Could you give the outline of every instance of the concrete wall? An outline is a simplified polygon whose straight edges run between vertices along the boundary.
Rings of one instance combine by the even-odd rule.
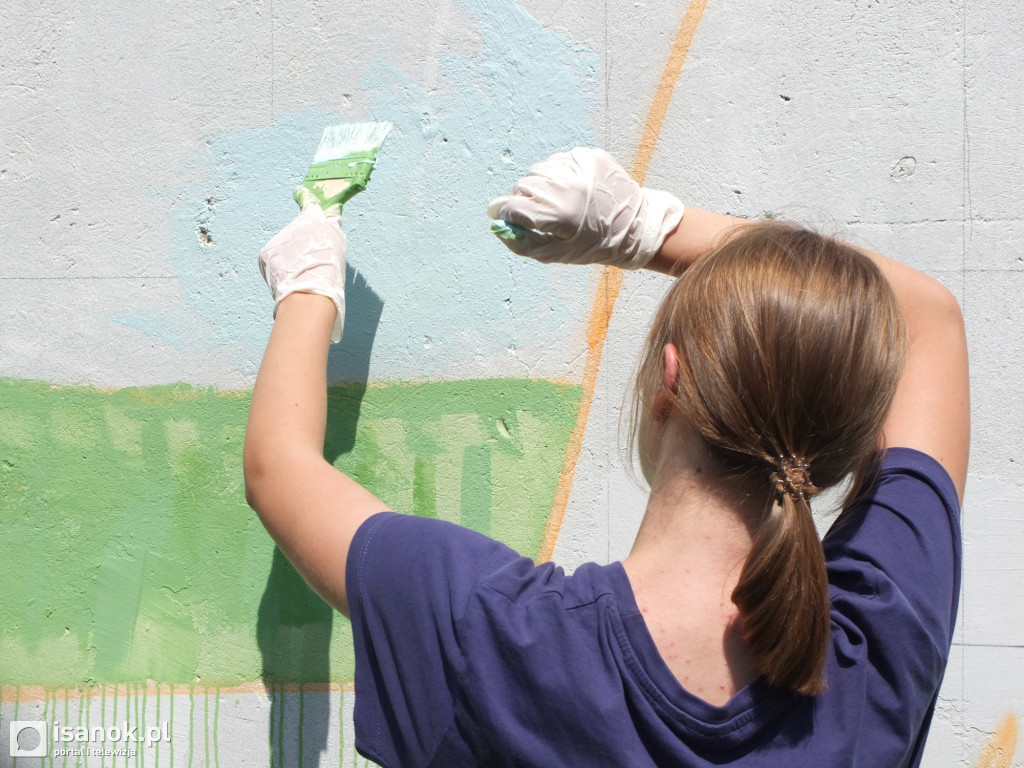
[[[971,345],[974,444],[965,508],[965,594],[953,653],[925,760],[925,766],[1024,766],[1014,747],[1024,700],[1024,511],[1024,374],[1023,148],[1022,10],[1007,0],[962,3],[874,0],[768,6],[745,0],[608,4],[499,0],[323,4],[315,0],[112,4],[6,3],[0,47],[0,541],[5,585],[0,594],[0,766],[45,764],[8,752],[9,721],[167,726],[168,739],[138,749],[133,764],[330,766],[354,764],[349,629],[299,581],[243,503],[240,452],[249,394],[271,323],[271,303],[255,267],[258,248],[295,213],[288,193],[307,167],[324,125],[345,120],[392,120],[395,124],[368,192],[347,207],[349,306],[345,340],[333,350],[329,455],[398,509],[460,521],[568,566],[625,556],[644,503],[621,469],[616,422],[636,351],[666,279],[630,273],[616,295],[598,270],[547,267],[513,257],[489,234],[484,206],[539,158],[577,144],[598,144],[694,205],[745,215],[779,212],[828,226],[942,279],[962,301]],[[73,765],[112,765],[114,757],[70,757]],[[662,78],[669,61],[683,65],[680,75]]]

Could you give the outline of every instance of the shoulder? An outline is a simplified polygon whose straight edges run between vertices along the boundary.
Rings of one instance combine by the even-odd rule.
[[[380,762],[407,765],[426,764],[452,732],[472,722],[491,723],[488,741],[477,743],[474,726],[464,732],[474,750],[495,749],[494,740],[508,736],[507,747],[544,730],[546,717],[576,701],[595,700],[583,691],[594,689],[594,612],[587,611],[604,593],[602,567],[586,565],[570,576],[553,563],[537,565],[500,542],[460,526],[433,519],[382,512],[366,521],[357,533],[348,563],[351,616],[356,659],[356,742]],[[548,705],[538,708],[539,695]]]
[[[611,591],[602,567],[591,563],[583,564],[573,575],[567,575],[562,568],[551,562],[538,565],[501,542],[465,527],[442,520],[382,511],[362,524],[354,537],[347,568],[354,583],[365,582],[366,576],[384,570],[400,578],[417,577],[405,588],[418,591],[440,581],[462,585],[462,590],[472,590],[479,594],[477,601],[499,600],[525,608],[533,603],[551,600],[567,610],[586,604]]]
[[[877,750],[887,743],[907,755],[918,754],[921,747],[921,725],[931,716],[949,657],[960,592],[961,546],[957,490],[946,469],[936,459],[914,448],[893,448],[886,451],[876,483],[870,493],[845,510],[824,539],[832,604],[832,646],[825,690],[818,705],[860,723]]]
[[[456,614],[461,611],[469,594],[488,567],[499,568],[504,564],[528,560],[500,542],[470,529],[443,520],[386,512],[368,518],[357,531],[350,549],[346,570],[351,593],[350,602],[359,601],[361,605],[377,596],[388,601],[391,611],[397,615],[403,602],[429,599],[442,602]]]
[[[904,547],[934,552],[935,559],[943,562],[951,568],[959,566],[960,510],[956,489],[950,475],[937,460],[918,450],[900,447],[889,449],[881,456],[876,480],[868,493],[858,499],[842,513],[824,539],[826,555],[830,560],[851,556],[868,546],[873,554],[898,549],[908,554]],[[903,557],[885,561],[888,570],[895,574],[914,566]]]
[[[887,655],[892,674],[913,677],[913,686],[937,687],[948,657],[959,599],[962,551],[957,491],[947,471],[933,457],[912,448],[892,448],[886,452],[873,491],[844,512],[823,540],[832,594],[833,619],[843,631],[835,635],[841,651],[852,654],[865,653],[877,659]]]

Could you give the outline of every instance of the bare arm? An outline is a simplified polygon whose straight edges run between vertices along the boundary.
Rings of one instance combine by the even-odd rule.
[[[963,318],[955,298],[941,283],[905,265],[874,252],[864,251],[874,260],[893,287],[906,321],[910,338],[910,347],[904,370],[884,431],[885,444],[890,447],[906,447],[919,450],[935,458],[950,474],[962,504],[967,469],[970,435],[968,361]],[[681,223],[666,239],[659,252],[647,267],[668,274],[679,275],[697,259],[706,254],[738,228],[751,224],[748,220],[687,207]]]
[[[677,276],[698,259],[719,245],[738,229],[756,222],[752,220],[716,213],[687,206],[680,225],[667,236],[660,249],[646,266],[649,269],[669,275]]]
[[[307,582],[333,607],[348,615],[345,569],[350,544],[360,524],[374,513],[388,509],[384,503],[322,458],[326,419],[326,365],[331,332],[336,314],[334,303],[318,294],[296,293],[282,300],[254,389],[244,447],[245,496],[277,544]]]
[[[915,448],[935,458],[949,472],[962,504],[966,480],[970,438],[970,401],[967,346],[963,317],[955,297],[939,282],[903,264],[873,252],[866,252],[878,265],[893,287],[904,315],[910,338],[910,348],[892,407],[884,428],[884,439],[887,446]]]

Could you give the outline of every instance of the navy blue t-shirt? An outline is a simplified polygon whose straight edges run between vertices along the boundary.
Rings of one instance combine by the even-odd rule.
[[[958,603],[961,552],[957,495],[948,474],[933,458],[912,449],[889,449],[877,487],[868,501],[841,518],[824,539],[831,593],[832,636],[823,695],[806,698],[755,679],[722,707],[713,706],[684,689],[661,658],[640,614],[622,564],[585,564],[569,576],[551,562],[538,566],[497,541],[448,522],[383,512],[362,524],[351,547],[346,574],[356,657],[355,725],[358,751],[387,768],[483,766],[592,767],[714,766],[887,768],[918,765],[948,656]]]

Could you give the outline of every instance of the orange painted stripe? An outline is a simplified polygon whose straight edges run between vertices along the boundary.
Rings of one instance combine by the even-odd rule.
[[[985,748],[974,768],[1011,768],[1016,750],[1018,735],[1017,717],[1013,714],[1009,714],[1004,718],[997,731]]]
[[[674,89],[680,75],[691,44],[707,5],[707,0],[691,0],[683,19],[657,89],[643,129],[632,172],[634,178],[640,185],[644,183],[671,99]]]
[[[613,267],[604,267],[588,324],[587,335],[588,352],[585,362],[582,383],[584,391],[575,426],[568,444],[558,485],[538,557],[537,563],[550,561],[564,519],[592,402],[606,338],[613,310],[621,288],[623,278],[622,271]],[[691,44],[707,5],[707,0],[691,0],[680,26],[657,88],[640,140],[632,171],[633,178],[640,184],[644,183],[673,93]]]

